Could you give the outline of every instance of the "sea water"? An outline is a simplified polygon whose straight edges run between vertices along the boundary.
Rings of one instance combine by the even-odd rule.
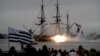
[[[53,48],[59,50],[57,49],[67,50],[68,51],[74,48],[76,50],[77,50],[79,45],[82,45],[85,49],[90,50],[91,48],[95,48],[96,50],[100,51],[100,40],[86,40],[82,41],[72,41],[59,43],[53,42],[37,42],[38,44],[37,45],[33,45],[35,48],[36,46],[37,51],[40,47],[41,50],[43,45],[47,45],[48,48]],[[8,51],[11,46],[15,46],[16,50],[21,50],[21,44],[20,43],[16,43],[10,42],[9,44],[8,39],[0,39],[0,48],[4,51]]]

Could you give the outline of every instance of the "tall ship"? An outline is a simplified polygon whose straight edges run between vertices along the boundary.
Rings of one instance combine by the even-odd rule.
[[[41,13],[40,17],[36,18],[39,19],[39,23],[34,24],[36,25],[41,28],[40,29],[39,31],[40,31],[39,35],[36,35],[35,32],[37,29],[38,28],[34,29],[36,30],[28,29],[29,32],[33,34],[33,38],[37,41],[51,41],[50,37],[57,35],[61,35],[62,33],[61,32],[62,28],[61,30],[61,25],[65,25],[66,29],[65,27],[66,31],[66,35],[68,35],[72,37],[78,36],[76,35],[78,34],[73,34],[73,32],[71,32],[71,29],[74,24],[77,28],[76,33],[79,33],[80,31],[81,25],[75,22],[76,23],[70,24],[69,23],[69,14],[67,11],[66,20],[67,18],[66,23],[63,23],[61,19],[59,7],[59,0],[57,0],[56,7],[55,6],[56,10],[55,14],[56,12],[56,16],[53,16],[54,19],[55,17],[55,22],[53,23],[47,23],[46,20],[44,8],[44,1],[42,0],[41,7]],[[51,35],[48,35],[46,34],[47,30],[50,30],[45,28],[46,26],[44,25],[55,25],[55,34]],[[83,31],[81,31],[81,34],[83,34]],[[22,27],[27,28],[25,26]]]

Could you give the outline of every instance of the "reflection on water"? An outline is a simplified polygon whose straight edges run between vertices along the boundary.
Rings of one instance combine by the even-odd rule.
[[[72,41],[60,43],[48,42],[37,42],[40,44],[36,45],[32,45],[36,47],[36,49],[42,48],[42,47],[44,44],[48,46],[50,48],[60,49],[65,50],[63,49],[68,50],[69,50],[73,48],[76,49],[77,49],[79,45],[81,45],[86,49],[90,50],[91,48],[95,48],[95,49],[100,51],[100,40],[87,40],[89,41],[86,40],[82,41],[75,41],[77,42],[73,41],[72,43]],[[9,50],[8,40],[6,39],[0,39],[0,48],[3,50]],[[10,46],[15,46],[15,47],[17,50],[21,50],[20,45],[20,43],[14,43],[10,42]]]

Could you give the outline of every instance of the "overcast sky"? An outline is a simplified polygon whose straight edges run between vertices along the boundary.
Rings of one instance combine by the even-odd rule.
[[[36,27],[35,23],[38,23],[39,20],[35,18],[37,18],[38,15],[39,17],[40,10],[41,0],[0,0],[0,33],[7,33],[8,26],[9,26],[19,29],[24,29],[22,25],[24,25],[28,28],[32,27],[33,29],[34,30],[37,26]],[[69,12],[70,24],[73,24],[71,23],[76,22],[82,25],[82,31],[83,29],[84,33],[89,34],[91,32],[97,32],[95,33],[100,34],[100,10],[99,12],[100,8],[100,0],[59,0],[60,16],[61,14],[62,18],[61,16],[62,22],[66,23],[66,17],[67,11]],[[51,22],[53,23],[55,19],[51,17],[54,16],[55,16],[56,10],[55,6],[56,2],[56,0],[44,0],[45,10],[45,14],[47,22],[47,23],[51,23]],[[47,27],[51,29],[49,30],[53,30],[53,27],[50,28],[50,26]]]

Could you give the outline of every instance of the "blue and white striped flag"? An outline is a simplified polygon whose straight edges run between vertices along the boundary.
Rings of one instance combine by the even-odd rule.
[[[15,28],[8,27],[8,37],[10,42],[18,42],[18,35],[19,37],[18,33],[19,34],[18,30],[14,29]]]
[[[23,43],[24,44],[30,44],[32,41],[32,35],[28,32],[20,30],[19,31],[19,42]]]
[[[27,32],[21,30],[17,30],[13,28],[9,27],[8,29],[9,39],[10,42],[19,42],[23,44],[29,44],[33,41],[31,41],[32,37],[31,39],[31,34]]]

